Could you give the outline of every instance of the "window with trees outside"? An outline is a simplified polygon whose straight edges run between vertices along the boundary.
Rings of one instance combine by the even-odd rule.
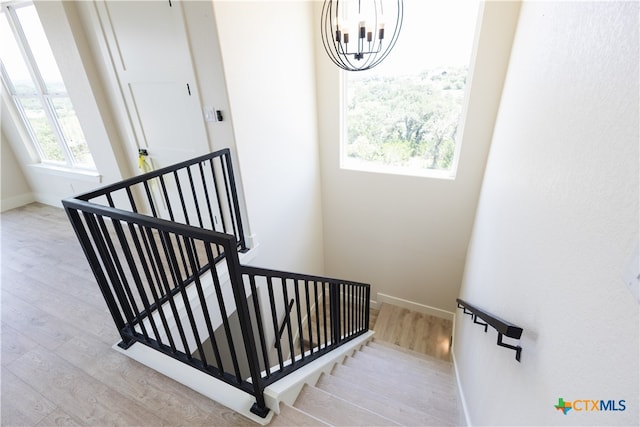
[[[76,169],[95,170],[95,165],[75,111],[68,94],[36,10],[31,2],[14,2],[2,5],[0,16],[0,69],[3,82],[15,105],[33,145],[43,164]]]
[[[463,110],[469,63],[476,29],[479,2],[475,0],[404,0],[404,22],[397,44],[389,56],[378,66],[366,71],[346,72],[343,81],[345,87],[344,104],[344,130],[341,149],[341,167],[350,169],[444,178],[455,178],[462,130],[460,126]]]

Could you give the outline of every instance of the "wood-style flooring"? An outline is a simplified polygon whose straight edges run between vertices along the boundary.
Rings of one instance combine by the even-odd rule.
[[[446,361],[451,361],[450,347],[453,321],[413,311],[393,305],[383,304],[380,309],[373,329],[376,333],[375,340],[384,341],[415,352],[431,356]]]
[[[63,210],[38,204],[33,204],[0,214],[1,252],[1,391],[0,420],[2,426],[105,425],[193,425],[226,426],[255,425],[252,421],[115,351],[111,347],[119,338],[85,258]],[[371,316],[375,320],[376,339],[385,341],[447,360],[450,329],[436,325],[439,319],[427,321],[428,327],[419,326],[420,321],[409,313],[385,305]],[[434,344],[429,342],[433,331],[437,332]],[[445,335],[447,340],[446,350],[442,343]]]

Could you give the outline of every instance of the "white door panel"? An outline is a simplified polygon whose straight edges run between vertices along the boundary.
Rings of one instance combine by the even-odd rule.
[[[156,168],[166,166],[208,152],[209,146],[196,85],[180,2],[156,1],[105,1],[98,6],[98,14],[105,30],[107,42],[131,125],[135,135],[137,148],[147,149],[151,164]],[[137,164],[137,149],[132,149],[130,155],[132,163]]]
[[[137,114],[137,120],[140,124],[143,138],[155,163],[165,166],[169,164],[195,157],[196,152],[198,135],[190,113],[192,98],[187,93],[186,85],[175,82],[137,82],[129,84],[129,92]]]

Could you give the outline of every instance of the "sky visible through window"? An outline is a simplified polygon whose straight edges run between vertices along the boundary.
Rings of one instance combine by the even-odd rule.
[[[460,130],[458,126],[466,84],[467,73],[476,29],[478,6],[478,0],[404,0],[404,23],[399,38],[393,51],[381,64],[371,70],[359,72],[346,72],[346,126],[342,150],[342,166],[348,168],[425,175],[438,171],[453,176]]]

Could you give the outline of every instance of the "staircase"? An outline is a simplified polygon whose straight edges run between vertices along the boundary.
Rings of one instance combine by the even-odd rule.
[[[330,374],[322,374],[315,385],[306,384],[292,406],[283,403],[280,407],[280,414],[274,417],[271,426],[384,426],[405,425],[409,426],[446,425],[457,425],[459,421],[453,368],[451,363],[373,339],[334,367]]]

